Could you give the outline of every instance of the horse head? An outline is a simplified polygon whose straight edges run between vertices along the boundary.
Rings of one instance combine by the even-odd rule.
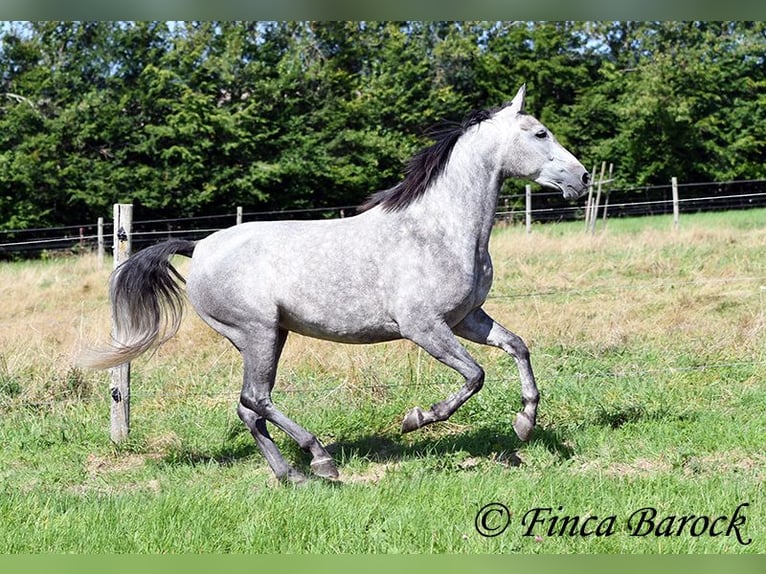
[[[565,148],[560,144],[552,133],[537,119],[525,112],[525,99],[526,87],[522,85],[514,98],[499,111],[496,118],[502,122],[502,127],[506,135],[504,140],[508,146],[513,148],[513,153],[505,153],[508,163],[506,170],[510,176],[531,180],[544,186],[560,190],[566,199],[575,199],[583,195],[590,181],[590,175],[582,164]]]

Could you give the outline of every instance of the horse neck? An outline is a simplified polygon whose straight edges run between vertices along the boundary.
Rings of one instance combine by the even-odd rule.
[[[504,179],[500,165],[498,151],[492,143],[478,137],[477,130],[473,130],[457,141],[445,170],[423,197],[421,208],[438,221],[434,228],[447,235],[452,235],[451,239],[465,239],[471,249],[486,248],[495,218],[498,194]]]

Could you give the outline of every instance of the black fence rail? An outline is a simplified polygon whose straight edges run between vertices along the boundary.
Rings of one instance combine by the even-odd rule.
[[[678,183],[680,213],[735,210],[766,207],[766,180],[740,180],[726,182]],[[660,185],[610,189],[606,185],[602,190],[598,216],[602,217],[605,209],[609,218],[673,214],[672,184]],[[564,200],[560,192],[538,191],[533,193],[532,217],[535,222],[547,222],[583,220],[585,216],[585,200],[575,202]],[[498,217],[520,223],[525,217],[524,194],[501,196],[498,208]]]
[[[199,239],[215,231],[243,222],[271,220],[288,220],[333,218],[351,216],[356,212],[356,206],[339,207],[269,211],[246,211],[186,218],[133,220],[132,242],[134,251],[167,238],[176,237]],[[0,230],[0,260],[36,257],[46,257],[97,250],[100,236],[105,252],[111,252],[113,231],[112,221],[105,218],[100,230],[96,222],[79,225],[19,230]],[[734,210],[766,207],[766,180],[741,180],[739,181],[696,183],[678,183],[680,213]],[[602,218],[606,209],[606,218],[647,216],[673,213],[672,185],[664,185],[613,189],[603,188],[597,217]],[[560,192],[537,191],[532,194],[531,218],[535,222],[546,223],[583,220],[585,215],[585,200],[569,201],[562,199]],[[497,219],[513,223],[523,223],[526,216],[525,195],[504,195],[499,198]]]
[[[256,211],[183,218],[137,220],[132,222],[131,240],[134,251],[167,238],[180,237],[191,239],[199,239],[213,232],[239,223],[253,221],[326,218],[335,218],[353,214],[356,208],[352,206],[275,211]],[[99,234],[99,223],[58,227],[0,231],[0,260],[36,257],[48,257],[94,251],[98,249],[99,238],[103,239],[105,251],[111,252],[113,240],[113,221],[104,221]]]

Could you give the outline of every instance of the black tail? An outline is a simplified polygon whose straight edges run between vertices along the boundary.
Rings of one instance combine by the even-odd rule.
[[[161,345],[177,332],[181,321],[183,309],[183,292],[181,284],[184,280],[168,259],[176,253],[191,258],[196,242],[179,239],[172,239],[138,251],[111,274],[109,291],[112,310],[112,343],[106,348],[87,351],[81,357],[80,364],[87,367],[104,369],[114,367],[130,361],[152,348]]]

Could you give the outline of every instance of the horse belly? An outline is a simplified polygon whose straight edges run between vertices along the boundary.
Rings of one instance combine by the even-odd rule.
[[[358,269],[340,275],[315,272],[301,273],[294,283],[284,285],[277,296],[281,327],[307,336],[348,343],[369,343],[395,339],[399,337],[398,326],[389,314],[380,289],[372,273],[360,273]]]
[[[280,327],[308,337],[344,343],[359,344],[367,344],[393,340],[401,338],[397,325],[392,322],[346,322],[342,317],[324,318],[320,320],[314,320],[304,315],[298,316],[287,312],[280,315]]]

